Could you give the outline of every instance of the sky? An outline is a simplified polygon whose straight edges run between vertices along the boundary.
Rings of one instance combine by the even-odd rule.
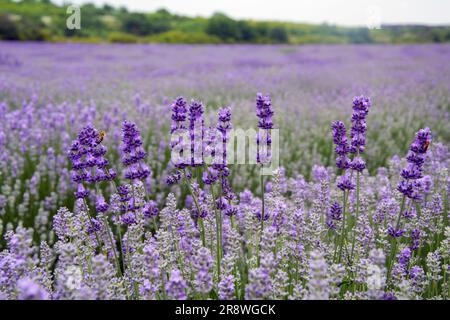
[[[101,5],[105,3],[115,6],[124,6],[133,11],[154,11],[161,8],[165,8],[174,13],[192,16],[209,16],[215,12],[220,11],[234,18],[241,19],[270,20],[315,23],[325,23],[347,26],[362,26],[375,23],[388,24],[422,24],[435,25],[450,24],[450,0],[88,0],[52,0],[57,3],[70,3],[77,4],[89,2]]]

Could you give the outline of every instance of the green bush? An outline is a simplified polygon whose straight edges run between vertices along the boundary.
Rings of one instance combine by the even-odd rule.
[[[5,40],[18,40],[19,38],[19,31],[17,25],[12,20],[9,16],[8,14],[1,13],[0,16],[0,39]]]
[[[112,32],[108,37],[108,42],[115,43],[137,43],[139,39],[139,38],[134,35],[120,32]]]
[[[169,31],[164,33],[154,35],[144,38],[144,42],[157,43],[185,43],[192,44],[215,43],[219,43],[222,41],[218,37],[209,35],[205,33],[201,32],[194,32],[190,33],[179,31]]]

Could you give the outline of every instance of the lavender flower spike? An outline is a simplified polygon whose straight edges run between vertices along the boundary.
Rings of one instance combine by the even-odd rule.
[[[125,121],[122,126],[122,140],[123,144],[122,149],[122,162],[125,167],[125,178],[132,180],[136,179],[143,180],[147,178],[150,174],[150,168],[146,165],[144,160],[146,159],[147,155],[142,146],[142,142],[139,131],[134,123],[127,121]]]
[[[404,179],[398,183],[397,189],[407,197],[416,200],[421,198],[420,189],[420,183],[418,180],[422,178],[423,166],[425,159],[425,155],[432,140],[430,128],[425,128],[419,130],[416,134],[415,140],[413,142],[410,146],[410,150],[406,158],[408,162],[408,166],[401,171],[401,177]]]
[[[350,152],[359,154],[364,152],[366,141],[366,133],[367,129],[366,120],[371,104],[370,98],[362,96],[358,96],[353,98],[353,105],[352,124],[350,133],[351,141],[351,145]]]
[[[273,123],[272,118],[274,114],[272,107],[270,95],[263,96],[261,93],[258,93],[256,99],[256,114],[259,119],[258,123],[258,127],[264,131],[262,132],[258,132],[257,137],[257,163],[261,163],[263,164],[269,162],[271,157],[271,139],[270,130],[273,129]],[[261,150],[263,153],[265,150],[265,154],[261,154]]]
[[[350,168],[350,161],[347,155],[351,149],[349,148],[346,134],[346,129],[345,124],[341,121],[336,121],[332,123],[332,131],[333,141],[335,145],[335,152],[337,155],[336,164],[337,168],[344,170]]]

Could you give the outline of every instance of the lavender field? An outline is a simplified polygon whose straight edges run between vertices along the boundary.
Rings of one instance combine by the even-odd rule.
[[[450,295],[449,159],[450,125],[450,45],[200,45],[103,45],[0,42],[0,299],[392,299],[448,299]],[[257,163],[235,165],[224,160],[209,166],[204,160],[173,163],[170,155],[175,149],[194,150],[192,142],[172,138],[179,129],[200,140],[200,154],[225,155],[228,150],[210,152],[217,145],[226,146],[233,128],[260,129]],[[263,145],[270,145],[274,130],[279,133],[279,167],[270,175],[260,176],[260,170],[272,157],[260,154]]]

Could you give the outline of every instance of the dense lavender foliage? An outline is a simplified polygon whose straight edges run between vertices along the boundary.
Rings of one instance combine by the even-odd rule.
[[[448,202],[450,68],[446,60],[450,52],[450,46],[304,46],[104,46],[0,43],[0,53],[14,57],[15,64],[0,64],[0,268],[0,299],[449,299],[450,237]],[[258,149],[271,144],[271,130],[280,130],[280,166],[272,176],[260,176],[259,170],[270,157],[259,153],[253,165],[234,165],[223,158],[211,166],[193,157],[177,165],[170,160],[170,151],[180,147],[184,152],[200,149],[200,155],[226,156],[228,149],[212,150],[214,141],[225,147],[231,128],[259,128]],[[200,145],[169,136],[177,130],[187,130],[189,138],[200,138]]]

